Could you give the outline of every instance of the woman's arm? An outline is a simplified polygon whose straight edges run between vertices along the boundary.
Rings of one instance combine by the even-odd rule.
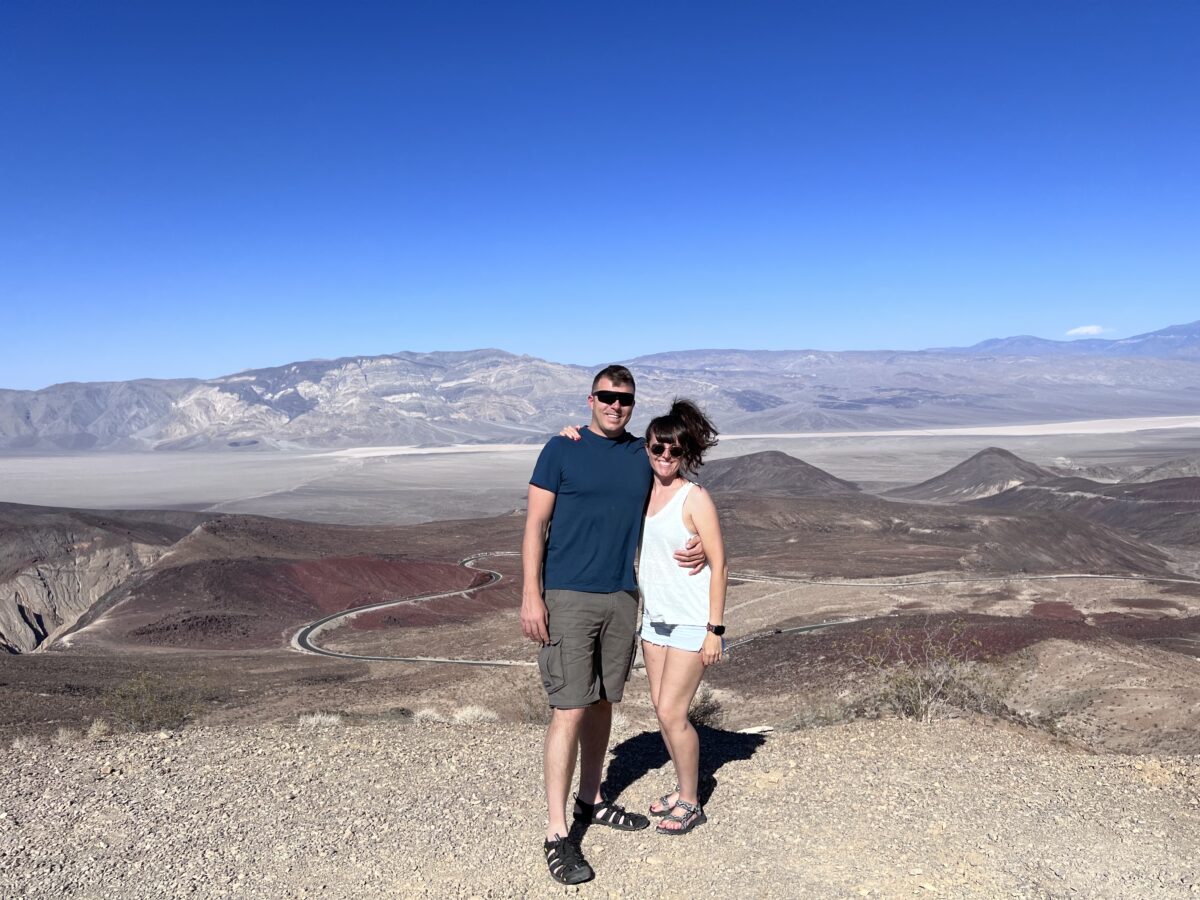
[[[711,574],[709,597],[709,624],[723,626],[727,584],[727,569],[725,551],[716,507],[709,493],[698,485],[689,492],[684,505],[685,522],[691,531],[699,535],[706,553]],[[706,666],[718,661],[722,654],[722,638],[709,632],[706,636],[701,652],[702,660]]]

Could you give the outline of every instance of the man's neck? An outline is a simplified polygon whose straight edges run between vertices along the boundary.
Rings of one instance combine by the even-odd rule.
[[[596,436],[608,440],[617,440],[622,438],[629,433],[624,427],[617,434],[607,434],[592,422],[584,428]]]

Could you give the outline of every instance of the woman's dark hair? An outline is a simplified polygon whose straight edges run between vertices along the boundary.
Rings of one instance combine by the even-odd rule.
[[[683,449],[680,470],[685,473],[693,472],[702,465],[705,452],[717,444],[718,432],[711,422],[699,408],[689,400],[676,398],[668,414],[653,419],[648,425],[645,436],[647,445],[660,441],[674,443]]]

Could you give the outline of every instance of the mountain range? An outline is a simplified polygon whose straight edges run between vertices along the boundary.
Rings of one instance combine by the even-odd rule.
[[[302,361],[214,378],[57,384],[38,391],[0,390],[0,450],[29,453],[89,450],[170,450],[417,445],[536,441],[584,415],[590,376],[598,366],[569,365],[491,349]],[[966,426],[1128,416],[1196,414],[1200,409],[1200,321],[1120,340],[1049,341],[1028,336],[991,340],[970,347],[906,351],[784,351],[702,350],[661,353],[626,361],[637,375],[639,404],[634,427],[681,395],[694,398],[730,433],[767,433]]]

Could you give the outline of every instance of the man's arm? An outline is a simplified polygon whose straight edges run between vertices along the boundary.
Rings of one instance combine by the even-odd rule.
[[[557,496],[553,492],[530,484],[528,490],[527,513],[522,548],[522,566],[523,574],[521,616],[522,632],[527,638],[544,646],[549,640],[547,625],[547,612],[543,596],[542,572],[548,531]]]

